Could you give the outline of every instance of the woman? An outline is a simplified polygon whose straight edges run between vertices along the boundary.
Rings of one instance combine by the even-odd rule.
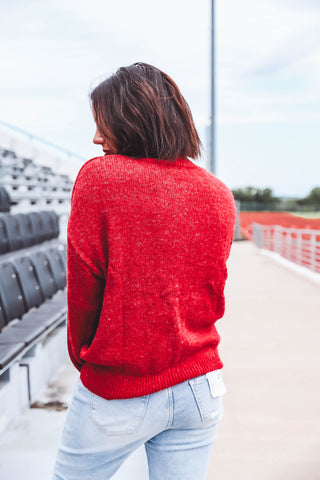
[[[199,156],[201,144],[188,105],[173,80],[159,69],[142,62],[120,69],[91,92],[92,109],[97,128],[93,141],[102,148],[105,155],[90,160],[83,165],[74,184],[68,226],[67,252],[68,348],[71,360],[80,373],[68,411],[54,470],[54,480],[98,480],[111,478],[126,458],[141,445],[145,444],[151,480],[187,479],[198,480],[205,479],[212,445],[216,436],[217,425],[223,413],[222,396],[225,391],[221,375],[222,363],[217,350],[220,339],[214,324],[224,313],[224,288],[227,275],[226,263],[232,243],[235,220],[235,208],[232,195],[227,187],[209,172],[191,161]]]

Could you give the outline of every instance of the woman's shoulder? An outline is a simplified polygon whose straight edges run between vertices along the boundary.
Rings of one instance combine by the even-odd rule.
[[[89,183],[93,182],[96,186],[104,179],[105,179],[115,171],[116,169],[117,162],[113,161],[120,155],[106,155],[94,157],[88,160],[82,165],[77,174],[76,178],[75,183]]]
[[[199,174],[201,178],[201,181],[204,182],[213,189],[213,191],[217,192],[218,190],[222,195],[223,193],[227,196],[233,198],[232,192],[225,182],[222,180],[205,168],[199,165],[195,165],[196,169]]]
[[[82,166],[81,166],[77,174],[77,179],[84,176],[89,175],[94,175],[102,164],[103,164],[105,156],[99,156],[88,159]]]

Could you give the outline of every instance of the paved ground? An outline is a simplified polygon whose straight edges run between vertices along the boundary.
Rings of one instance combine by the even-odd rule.
[[[222,338],[220,352],[224,362],[224,378],[229,392],[225,395],[225,414],[218,431],[218,438],[213,450],[208,480],[320,480],[320,350],[319,346],[320,330],[320,287],[261,254],[250,242],[238,242],[233,245],[229,266],[229,277],[226,290],[226,316],[216,324]],[[51,471],[66,412],[41,409],[29,409],[18,422],[0,441],[0,480],[50,480]],[[59,373],[57,381],[39,397],[39,401],[58,400],[67,405],[78,373],[69,364]],[[114,480],[143,480],[147,479],[144,453],[141,449],[120,470]]]
[[[214,448],[208,480],[320,480],[320,286],[261,255],[252,243],[242,242],[233,245],[229,266],[229,278],[226,290],[226,315],[217,325],[222,338],[220,352],[224,362],[224,376],[228,391],[225,397],[225,412]]]

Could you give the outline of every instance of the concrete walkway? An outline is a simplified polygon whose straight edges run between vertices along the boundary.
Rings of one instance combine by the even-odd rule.
[[[225,414],[219,426],[218,437],[213,449],[208,480],[320,480],[320,287],[309,280],[287,269],[261,254],[251,242],[238,242],[233,245],[229,263],[229,276],[226,289],[226,315],[217,324],[221,337],[220,353],[224,362],[224,377],[228,392],[224,397]],[[14,480],[20,478],[27,480],[50,480],[52,468],[65,417],[66,409],[59,411],[59,403],[54,409],[29,409],[14,427],[3,435],[0,441],[0,480]],[[78,374],[69,363],[39,398],[39,402],[60,401],[62,409],[68,403]],[[144,452],[140,450],[136,452],[115,476],[115,480],[146,480],[147,474]]]
[[[217,440],[213,450],[209,480],[320,480],[320,286],[286,268],[263,255],[250,241],[233,244],[229,265],[229,277],[226,289],[226,315],[217,325],[221,338],[220,353],[224,363],[224,377],[228,391],[225,397],[225,415],[221,422]]]

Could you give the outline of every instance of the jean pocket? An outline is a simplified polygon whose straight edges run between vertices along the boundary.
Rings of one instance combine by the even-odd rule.
[[[198,408],[202,423],[208,423],[212,424],[216,423],[220,420],[223,415],[223,401],[222,396],[212,396],[210,385],[209,381],[206,375],[204,375],[188,381],[192,390],[194,398]]]
[[[92,420],[101,431],[109,435],[124,435],[137,433],[142,423],[145,416],[149,399],[149,395],[127,399],[121,399],[107,400],[93,393],[90,412],[90,417]]]

